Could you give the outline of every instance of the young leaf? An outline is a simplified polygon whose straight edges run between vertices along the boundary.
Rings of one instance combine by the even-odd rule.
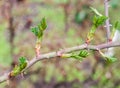
[[[31,29],[31,30],[35,35],[38,39],[41,39],[43,35],[44,30],[48,27],[47,26],[45,18],[41,18],[43,19],[39,22],[41,23],[39,24]]]
[[[97,26],[96,27],[96,28],[104,23],[108,18],[109,17],[103,16],[94,16],[93,21],[93,25]]]
[[[119,29],[120,25],[119,21],[116,21],[114,25],[115,30],[116,29]]]
[[[120,30],[120,22],[118,21],[117,20],[113,26],[112,30],[111,31],[111,40],[113,38],[116,31],[116,30]]]
[[[39,29],[43,31],[47,28],[46,20],[47,19],[43,18],[42,19],[39,25],[38,24]]]
[[[20,71],[22,71],[27,65],[27,61],[25,57],[20,57],[19,59],[19,63]]]
[[[86,50],[82,50],[78,53],[63,54],[62,57],[65,58],[73,58],[79,60],[83,60],[83,58],[86,58],[89,54]]]
[[[15,76],[19,74],[21,71],[20,72],[20,67],[19,66],[15,66],[13,70],[11,72],[11,76]]]
[[[22,57],[20,57],[19,60],[19,65],[16,65],[12,71],[11,72],[11,76],[15,76],[21,73],[21,72],[27,65],[27,63],[26,58]]]
[[[108,17],[105,16],[99,13],[95,8],[91,7],[90,7],[92,11],[96,14],[93,19],[93,25],[95,25],[97,27],[103,24]]]
[[[26,63],[26,58],[24,57],[20,57],[19,59],[19,63],[22,64]]]
[[[103,15],[99,13],[95,8],[91,7],[90,8],[96,15],[101,16]]]
[[[90,54],[85,50],[83,50],[79,52],[79,56],[83,57],[84,58],[88,56]]]
[[[88,43],[93,39],[96,29],[106,21],[107,17],[105,16],[97,16],[95,15],[93,19],[93,25],[89,33],[88,32],[86,43]]]
[[[106,56],[105,58],[106,58],[107,63],[113,63],[117,61],[117,58],[113,57]]]
[[[112,56],[108,56],[103,53],[100,51],[98,52],[102,55],[103,59],[104,57],[107,63],[108,64],[109,64],[113,63],[117,61],[117,58],[116,58]]]
[[[39,32],[39,31],[38,27],[32,27],[31,30],[35,35],[36,36],[38,36]]]
[[[89,54],[86,50],[82,50],[78,53],[80,54],[74,53],[70,56],[75,59],[82,60],[82,59],[87,57]]]
[[[86,42],[89,43],[93,38],[96,30],[96,26],[93,25],[91,29],[88,33],[87,35],[87,39]]]

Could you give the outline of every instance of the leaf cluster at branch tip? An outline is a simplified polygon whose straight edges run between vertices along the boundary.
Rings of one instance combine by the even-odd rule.
[[[34,27],[31,28],[31,30],[35,35],[38,39],[42,38],[43,34],[43,32],[47,27],[46,20],[47,19],[43,18],[42,19],[38,25]]]
[[[91,10],[95,13],[95,16],[93,18],[93,24],[89,32],[88,31],[87,40],[86,42],[88,43],[93,39],[96,29],[100,26],[104,24],[104,22],[109,18],[99,13],[95,8],[91,7],[90,6]]]
[[[19,64],[15,66],[13,70],[11,72],[11,76],[15,76],[21,73],[21,72],[27,65],[27,61],[25,57],[20,57],[19,60]]]

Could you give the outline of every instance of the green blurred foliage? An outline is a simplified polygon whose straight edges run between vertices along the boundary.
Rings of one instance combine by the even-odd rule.
[[[0,64],[5,66],[9,66],[9,65],[11,62],[10,49],[9,42],[7,41],[7,37],[8,35],[4,33],[4,32],[6,28],[6,24],[0,24],[0,39],[1,37],[0,42]]]

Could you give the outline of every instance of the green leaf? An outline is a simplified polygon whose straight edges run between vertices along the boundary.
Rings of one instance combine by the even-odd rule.
[[[106,58],[107,63],[113,63],[117,61],[117,58],[113,57],[106,56],[105,58]]]
[[[15,66],[15,67],[11,73],[11,76],[15,76],[19,74],[21,71],[20,72],[20,67],[19,66]]]
[[[38,24],[39,29],[43,31],[47,28],[46,20],[47,19],[43,18],[42,19],[39,25]]]
[[[105,16],[94,16],[93,21],[93,25],[97,26],[96,27],[96,28],[101,25],[105,23],[104,22],[109,18]]]
[[[74,52],[71,56],[71,58],[73,58],[79,60],[83,60],[83,57],[82,57],[75,53]]]
[[[114,27],[116,30],[119,24],[119,22],[117,20],[114,25]]]
[[[11,73],[11,76],[15,76],[21,73],[22,70],[27,66],[27,62],[26,58],[22,57],[20,57],[19,60],[19,65],[16,65],[13,69]]]
[[[104,23],[107,19],[109,17],[103,16],[96,16],[96,14],[93,18],[93,23],[92,27],[88,33],[87,35],[87,39],[86,42],[89,43],[94,37],[95,32],[98,27],[103,24],[104,24]]]
[[[118,21],[116,21],[114,25],[115,30],[116,29],[119,29],[120,31],[120,22]]]
[[[96,29],[97,29],[96,26],[93,25],[90,31],[88,32],[87,37],[87,41],[91,42],[89,41],[93,40]]]
[[[95,8],[91,7],[90,7],[92,11],[96,14],[93,19],[93,25],[97,26],[96,27],[96,28],[101,25],[107,20],[105,19],[107,19],[109,18],[99,13]]]
[[[43,35],[44,30],[48,27],[47,26],[45,18],[42,18],[42,19],[38,25],[34,27],[31,28],[31,30],[35,35],[38,39],[41,39]]]
[[[20,57],[19,59],[19,63],[22,64],[26,63],[26,58],[24,57]]]
[[[96,15],[101,16],[103,15],[99,13],[95,8],[91,7],[90,8]]]
[[[83,50],[79,52],[79,56],[83,57],[84,58],[88,56],[89,55],[88,51],[84,50]]]
[[[19,59],[19,63],[20,71],[22,71],[27,65],[27,61],[25,57],[20,57]]]
[[[86,58],[89,54],[86,50],[82,50],[78,53],[74,53],[64,54],[60,57],[67,58],[73,58],[79,60],[83,60],[83,58]]]
[[[77,55],[77,53],[73,53],[71,56],[72,58],[80,60],[84,60],[82,59],[85,58],[90,54],[85,50],[81,50]]]
[[[32,27],[31,30],[35,35],[36,36],[38,36],[39,32],[39,31],[38,27]]]
[[[105,59],[107,63],[108,64],[109,64],[113,63],[117,61],[117,58],[116,58],[112,56],[108,56],[103,53],[100,51],[99,52],[104,59],[105,57]]]
[[[38,39],[42,38],[43,34],[43,31],[39,30],[38,37]]]
[[[111,40],[113,38],[116,31],[116,30],[120,30],[120,22],[118,21],[117,20],[113,26],[112,30],[111,31]]]

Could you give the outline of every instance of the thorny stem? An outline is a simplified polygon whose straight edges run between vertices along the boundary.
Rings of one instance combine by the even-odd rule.
[[[109,18],[106,20],[106,27],[107,37],[107,41],[108,43],[111,39],[110,38],[110,28],[109,15],[109,0],[104,0],[105,13],[105,16]]]
[[[37,60],[35,56],[32,60],[30,60],[27,65],[27,66],[21,73],[23,72],[32,66],[36,63],[42,60],[47,59],[51,59],[49,58],[53,59],[54,57],[58,57],[61,55],[57,54],[63,52],[62,54],[65,54],[70,52],[77,51],[84,49],[97,50],[98,52],[98,50],[107,48],[120,46],[120,42],[108,42],[108,43],[97,45],[88,45],[84,44],[77,46],[69,48],[67,48],[62,50],[56,51],[58,52],[53,52],[45,54],[40,54],[37,58]],[[10,70],[10,72],[6,72],[6,73],[0,76],[0,83],[4,82],[5,81],[10,79],[9,76],[11,72]]]

